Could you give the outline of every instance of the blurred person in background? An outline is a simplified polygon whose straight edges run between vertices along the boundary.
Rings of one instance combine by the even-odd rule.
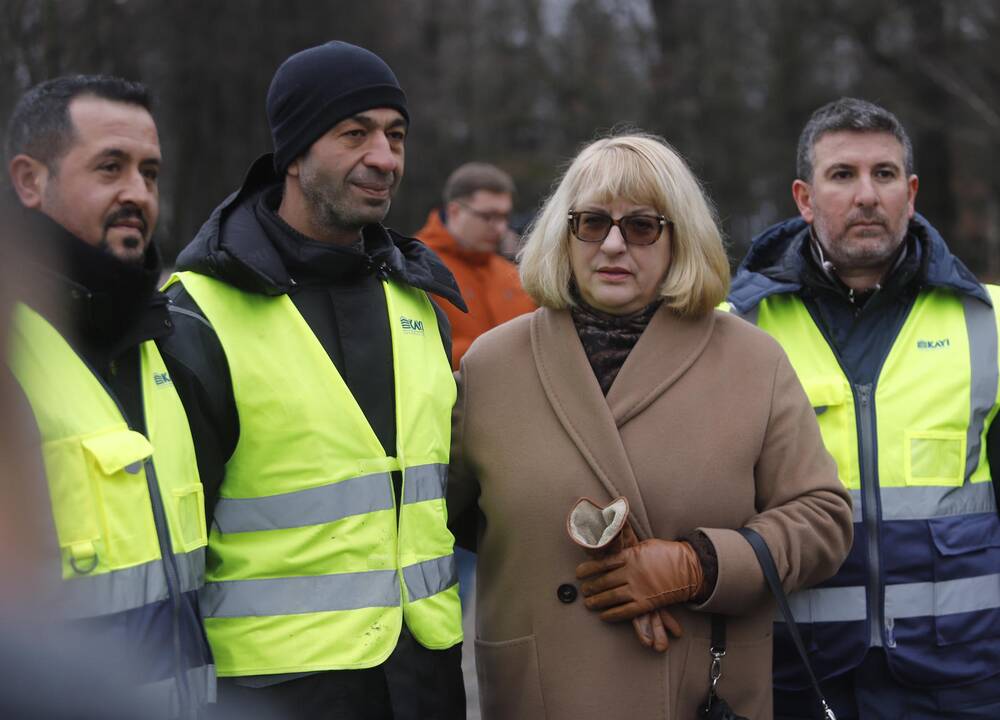
[[[834,574],[851,544],[851,508],[806,398],[783,351],[765,334],[714,307],[725,297],[730,272],[713,212],[695,177],[672,148],[655,136],[634,134],[600,138],[580,151],[537,218],[523,250],[520,270],[525,288],[542,308],[480,336],[462,360],[454,419],[449,514],[458,528],[466,515],[479,513],[476,660],[484,719],[694,718],[708,696],[712,616],[724,615],[728,644],[719,692],[739,714],[761,720],[771,716],[770,668],[773,604],[752,548],[736,529],[753,528],[766,540],[787,589],[808,586]],[[567,531],[567,517],[583,495],[602,508],[621,499],[628,512],[619,547],[605,557],[590,560]]]
[[[63,581],[53,597],[55,612],[78,643],[92,643],[94,667],[139,687],[146,717],[195,717],[214,696],[214,668],[199,618],[197,592],[203,581],[206,533],[199,473],[186,417],[157,344],[172,331],[166,297],[156,291],[162,266],[152,237],[158,214],[158,180],[162,154],[146,88],[140,84],[108,76],[66,76],[47,81],[28,90],[16,105],[6,133],[6,158],[13,198],[10,231],[24,250],[13,282],[8,362],[37,425],[54,522],[51,560]]]
[[[444,186],[442,208],[433,210],[416,236],[436,252],[455,276],[468,307],[468,314],[446,305],[445,310],[451,326],[453,346],[452,367],[457,370],[462,357],[475,338],[490,329],[520,315],[534,310],[536,306],[522,288],[515,265],[500,255],[500,245],[508,232],[515,189],[513,181],[507,173],[492,164],[473,162],[460,166],[451,173]]]
[[[255,160],[241,188],[214,211],[181,255],[170,287],[177,330],[165,352],[196,372],[196,381],[183,392],[199,453],[206,459],[204,477],[211,528],[202,614],[219,670],[219,706],[271,707],[284,718],[447,720],[466,716],[461,659],[462,628],[451,532],[447,529],[444,497],[455,382],[451,372],[449,327],[430,294],[465,308],[451,273],[425,245],[381,225],[403,176],[409,117],[406,97],[389,65],[371,51],[343,42],[331,42],[293,54],[275,72],[265,103],[275,150]]]
[[[808,643],[812,665],[823,684],[828,699],[838,718],[1000,718],[1000,537],[994,469],[1000,461],[997,304],[1000,288],[981,284],[951,252],[939,232],[914,210],[918,184],[910,138],[896,116],[881,106],[856,98],[842,98],[816,110],[800,134],[792,194],[801,215],[770,227],[755,238],[736,275],[729,298],[734,311],[774,336],[783,345],[812,403],[841,480],[854,498],[855,542],[847,561],[832,579],[789,600]],[[782,718],[815,718],[815,699],[783,622],[775,631],[775,711]]]

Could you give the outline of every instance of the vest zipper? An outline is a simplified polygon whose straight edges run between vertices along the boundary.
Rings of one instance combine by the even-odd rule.
[[[918,296],[914,295],[908,299],[908,304],[892,334],[892,342],[873,375],[874,381],[869,384],[854,384],[839,352],[819,314],[809,303],[802,302],[815,326],[823,337],[851,387],[854,398],[857,428],[863,523],[867,532],[868,591],[867,596],[869,628],[869,647],[896,647],[893,631],[894,620],[890,619],[888,628],[883,613],[885,591],[882,577],[880,531],[881,512],[877,456],[877,426],[874,401],[875,388],[885,362],[895,346],[896,341],[911,312]],[[887,639],[883,643],[883,632]]]
[[[150,497],[160,550],[166,575],[172,615],[172,638],[174,653],[175,676],[177,683],[179,718],[194,717],[195,713],[188,681],[187,673],[183,671],[180,631],[181,587],[176,561],[172,548],[171,538],[164,508],[164,503],[152,458],[147,458],[145,462],[147,485]],[[148,422],[145,393],[142,402],[143,425],[148,434]],[[140,352],[140,389],[142,386],[142,365]]]
[[[193,717],[187,676],[182,670],[180,631],[180,587],[179,576],[172,550],[160,492],[152,460],[148,458],[143,463],[146,473],[147,485],[168,589],[168,595],[171,601],[172,623],[172,638],[174,662],[174,675],[178,685],[179,718]],[[130,421],[119,400],[100,374],[94,369],[86,359],[71,346],[76,354],[97,380],[114,403],[126,424],[132,431],[137,431]],[[146,416],[146,400],[145,393],[140,391],[143,423],[148,433],[148,420]],[[140,345],[134,349],[139,354],[138,363],[138,379],[140,390],[142,389],[142,354]]]
[[[870,627],[869,645],[874,647],[883,646],[882,631],[883,624],[882,599],[884,592],[881,581],[880,542],[879,519],[881,515],[879,485],[877,469],[877,443],[875,411],[873,400],[873,385],[867,384],[852,386],[855,398],[858,427],[859,461],[861,476],[863,523],[866,529],[867,540],[868,584],[869,590],[867,598]]]
[[[175,558],[172,550],[169,531],[155,469],[151,459],[147,459],[144,464],[160,549],[166,576],[173,620],[172,627],[172,636],[175,664],[175,674],[178,685],[179,717],[183,718],[193,716],[187,675],[183,670],[180,633],[181,586]]]

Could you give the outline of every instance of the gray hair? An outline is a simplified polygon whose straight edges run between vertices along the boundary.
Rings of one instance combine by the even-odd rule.
[[[911,176],[915,171],[912,144],[903,126],[895,115],[881,106],[861,99],[845,97],[822,106],[814,112],[800,134],[797,151],[797,178],[806,182],[812,182],[814,170],[814,152],[815,146],[822,136],[828,133],[841,131],[862,132],[884,132],[893,135],[903,146],[905,173]]]

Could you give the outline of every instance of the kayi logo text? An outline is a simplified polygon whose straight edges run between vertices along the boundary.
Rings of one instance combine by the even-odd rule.
[[[945,339],[933,340],[919,340],[917,343],[917,348],[923,350],[928,350],[941,349],[950,347],[950,339],[944,338]]]
[[[168,384],[172,384],[172,381],[167,372],[162,373],[154,373],[153,378],[154,384],[158,386]]]
[[[424,331],[424,326],[422,321],[408,318],[401,315],[400,320],[402,329],[406,333],[423,335]]]

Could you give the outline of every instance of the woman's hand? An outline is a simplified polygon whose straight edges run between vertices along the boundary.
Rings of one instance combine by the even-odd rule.
[[[665,652],[669,646],[669,639],[668,634],[678,638],[683,636],[682,628],[673,616],[665,609],[661,608],[652,612],[632,618],[633,627],[637,638],[644,647],[651,648],[658,652]]]
[[[588,580],[580,585],[587,609],[601,611],[600,619],[611,622],[628,620],[672,604],[688,601],[700,592],[704,579],[702,569],[696,553],[688,543],[650,538],[607,557],[581,563],[576,570],[577,578]]]

